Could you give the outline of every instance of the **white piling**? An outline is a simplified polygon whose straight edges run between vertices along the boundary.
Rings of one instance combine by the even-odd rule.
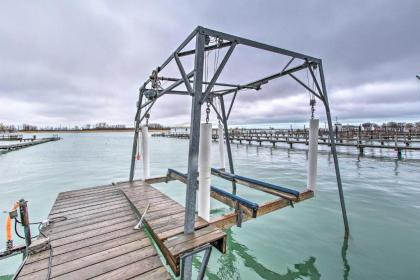
[[[312,119],[310,120],[309,131],[309,141],[308,156],[307,185],[308,189],[314,191],[316,186],[317,166],[318,139],[319,121],[318,119]]]
[[[199,178],[198,201],[198,216],[199,216],[207,221],[210,221],[210,195],[211,173],[211,152],[212,130],[212,123],[202,123],[200,127],[199,159]]]
[[[142,138],[141,145],[142,149],[143,163],[143,169],[144,179],[146,179],[150,178],[150,168],[149,149],[149,138],[148,127],[146,126],[142,126],[141,130]]]
[[[221,122],[219,120],[218,129],[219,149],[220,167],[220,168],[225,169],[225,164],[224,147],[224,141],[223,126]]]

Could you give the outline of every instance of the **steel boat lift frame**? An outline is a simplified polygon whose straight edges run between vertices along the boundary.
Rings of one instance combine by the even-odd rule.
[[[133,181],[135,169],[136,155],[140,125],[144,118],[148,116],[150,110],[159,98],[165,95],[182,95],[191,96],[192,100],[190,128],[186,198],[184,233],[188,234],[194,232],[194,226],[198,169],[198,160],[201,114],[202,105],[208,101],[216,113],[219,120],[223,123],[230,173],[235,174],[229,138],[228,119],[238,92],[245,90],[259,90],[264,85],[275,79],[288,76],[314,95],[324,106],[328,125],[331,151],[333,155],[337,184],[341,207],[344,226],[345,238],[349,237],[349,228],[337,154],[333,127],[324,74],[322,60],[318,58],[221,32],[198,26],[165,61],[154,71],[154,75],[150,76],[139,89],[139,96],[135,118],[135,127],[129,181]],[[285,56],[290,59],[280,72],[271,75],[245,84],[239,84],[219,83],[218,79],[230,57],[238,44]],[[204,66],[206,53],[212,50],[222,49],[228,48],[223,58],[217,67],[210,81],[204,81]],[[181,77],[177,78],[169,78],[159,77],[158,75],[171,61],[175,61]],[[179,57],[194,55],[194,69],[187,73]],[[302,70],[309,71],[312,82],[315,86],[311,88],[294,74]],[[172,82],[167,87],[157,89],[151,85],[157,80],[163,80]],[[224,97],[229,94],[233,94],[231,104],[227,110],[224,101]],[[195,38],[195,48],[190,50],[183,49]],[[219,99],[220,107],[220,112],[215,108],[214,99]],[[146,96],[146,91],[155,90],[155,96]],[[236,186],[233,181],[232,193],[236,195]],[[185,86],[186,90],[174,90],[181,85]],[[292,62],[299,62],[297,66],[291,67]],[[212,43],[211,39],[216,39],[216,43]],[[215,85],[218,89],[214,89]]]

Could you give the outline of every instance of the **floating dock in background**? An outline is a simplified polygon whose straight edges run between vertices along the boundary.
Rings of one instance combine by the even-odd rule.
[[[0,151],[13,151],[37,145],[54,141],[57,141],[61,139],[60,137],[56,136],[57,137],[52,137],[37,139],[33,138],[25,139],[20,139],[16,140],[21,142],[19,143],[7,145],[0,145]],[[7,140],[10,141],[15,141],[15,140]]]
[[[361,131],[335,131],[335,145],[343,147],[352,147],[358,149],[360,155],[363,155],[365,148],[381,149],[396,150],[398,159],[402,157],[402,151],[420,151],[420,133],[387,132]],[[304,129],[291,130],[281,129],[272,130],[254,129],[231,129],[229,136],[230,142],[240,144],[255,144],[259,146],[268,145],[275,147],[280,144],[286,144],[292,149],[294,145],[303,145],[307,146],[309,144],[308,131]],[[319,130],[318,145],[328,146],[332,146],[325,130]],[[189,139],[189,133],[162,133],[160,134],[153,134],[153,136],[169,137],[174,138]],[[212,137],[214,141],[218,141],[218,134],[213,133]]]

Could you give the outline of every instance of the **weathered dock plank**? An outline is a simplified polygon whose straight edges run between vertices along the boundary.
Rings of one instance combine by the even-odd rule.
[[[154,211],[145,215],[145,224],[154,239],[158,245],[168,263],[171,267],[175,275],[179,275],[181,258],[183,254],[208,244],[214,245],[219,250],[224,253],[226,249],[226,235],[223,231],[212,225],[203,219],[197,216],[195,218],[195,233],[187,235],[183,233],[184,225],[185,210],[183,206],[179,204],[144,181],[136,181],[132,183],[118,184],[118,186],[130,201],[135,209],[142,215],[149,204],[149,209]],[[161,207],[162,204],[171,205],[170,207]],[[159,208],[157,211],[155,207]]]
[[[52,223],[41,232],[50,238],[51,249],[37,253],[28,257],[16,279],[45,279],[50,272],[50,279],[170,279],[170,276],[163,265],[158,254],[151,241],[143,231],[133,229],[138,221],[138,217],[127,199],[119,188],[112,185],[105,186],[66,192],[59,194],[49,216]],[[168,205],[172,206],[176,205],[171,201]]]
[[[144,181],[136,181],[132,183],[125,182],[109,185],[59,193],[48,217],[52,223],[41,232],[49,238],[52,249],[40,252],[29,256],[19,273],[17,279],[45,279],[49,275],[51,279],[170,279],[170,276],[163,265],[157,252],[149,238],[143,230],[135,230],[134,227],[148,206],[148,211],[145,217],[145,224],[147,229],[175,274],[179,275],[181,255],[208,244],[212,244],[221,251],[225,252],[226,240],[226,234],[222,231],[196,215],[196,230],[194,234],[187,235],[183,233],[185,210],[183,206]]]

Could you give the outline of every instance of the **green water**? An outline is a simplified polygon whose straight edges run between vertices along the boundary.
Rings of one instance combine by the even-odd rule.
[[[332,157],[326,149],[319,153],[319,172],[318,184],[315,198],[275,212],[243,224],[242,228],[234,227],[228,230],[228,252],[223,255],[213,250],[207,273],[209,279],[420,279],[420,159],[420,154],[403,154],[404,160],[396,161],[394,151],[365,150],[367,156],[359,158],[356,151],[350,148],[340,150],[339,158],[351,229],[351,237],[347,244],[343,243],[343,230]],[[17,199],[24,198],[29,200],[30,220],[35,221],[45,219],[58,192],[127,180],[131,153],[131,133],[98,133],[94,134],[61,134],[62,141],[48,143],[0,155],[0,210],[7,210]],[[306,152],[297,146],[295,150],[280,147],[276,148],[239,145],[234,144],[232,148],[237,173],[301,190],[306,182]],[[153,137],[151,141],[151,176],[165,175],[167,167],[186,171],[188,140]],[[158,188],[183,204],[186,189],[183,184],[173,182],[168,184],[158,184]],[[21,260],[21,255],[0,261],[0,275],[13,274]],[[239,186],[238,194],[256,202],[266,201],[274,197]],[[212,200],[212,215],[216,216],[229,210],[221,204]],[[4,223],[6,215],[0,214],[0,248],[4,247]],[[213,184],[229,191],[229,183],[214,178]],[[215,142],[213,161],[215,167],[218,163],[217,146]],[[141,177],[140,167],[136,176]]]

